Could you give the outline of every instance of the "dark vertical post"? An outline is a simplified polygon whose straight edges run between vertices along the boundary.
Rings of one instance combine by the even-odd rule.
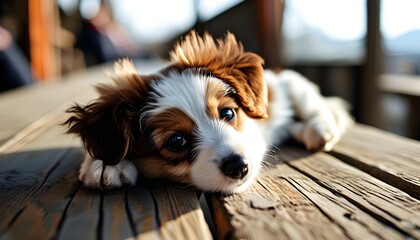
[[[256,0],[256,4],[258,27],[257,31],[259,40],[262,48],[264,59],[265,57],[265,66],[271,68],[276,68],[281,66],[280,59],[280,47],[281,35],[282,21],[284,6],[283,0]]]
[[[367,124],[376,126],[380,125],[381,115],[379,100],[379,91],[377,82],[377,78],[381,71],[382,61],[381,63],[382,51],[380,25],[380,0],[366,0],[367,4],[367,20],[366,51],[366,57],[364,65],[363,79],[358,90],[360,94],[359,96],[360,108],[360,115],[358,121]]]

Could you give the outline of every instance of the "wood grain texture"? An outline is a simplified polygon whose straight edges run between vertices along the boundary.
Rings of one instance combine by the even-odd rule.
[[[36,124],[39,119],[44,119],[50,112],[66,103],[71,103],[75,96],[81,94],[85,91],[92,92],[91,84],[106,80],[103,71],[103,67],[99,67],[90,71],[72,75],[68,81],[50,84],[40,84],[0,94],[0,146],[26,127],[32,128],[31,125]]]
[[[79,140],[69,136],[66,136],[65,131],[66,131],[65,127],[60,126],[67,118],[69,115],[64,113],[64,108],[60,108],[51,112],[43,118],[38,120],[18,133],[2,145],[0,147],[0,154],[5,154],[17,152],[22,149],[24,151],[28,149],[45,149],[57,147],[71,147],[75,146],[80,147]],[[51,129],[55,129],[52,132]]]
[[[420,201],[410,196],[404,192],[377,179],[324,153],[310,154],[306,153],[300,149],[290,149],[288,150],[283,150],[279,158],[285,161],[294,168],[312,179],[320,185],[330,191],[343,197],[356,206],[374,217],[384,223],[394,227],[404,234],[420,239]]]
[[[64,156],[64,151],[59,151],[54,150],[50,151],[22,152],[18,154],[5,155],[1,155],[1,159],[0,163],[1,167],[0,182],[0,201],[2,205],[0,209],[0,232],[3,232],[12,221],[15,216],[21,211],[34,195],[42,186],[50,174],[54,169],[58,163],[59,159]],[[26,159],[34,159],[35,161],[26,162]]]
[[[76,193],[71,202],[67,210],[65,215],[61,226],[58,230],[55,236],[56,238],[61,240],[88,239],[99,239],[98,229],[100,224],[100,214],[101,194],[100,192],[83,187],[81,187]]]
[[[83,154],[80,148],[80,142],[69,135],[64,134],[64,129],[59,125],[64,116],[51,119],[42,127],[42,131],[36,136],[16,142],[0,153],[0,181],[2,188],[0,188],[0,199],[2,203],[0,210],[0,234],[6,238],[19,239],[24,239],[30,236],[38,238],[50,238],[54,236],[61,223],[66,210],[78,182],[77,171],[83,158]]]
[[[389,184],[394,186],[406,192],[415,198],[420,199],[420,142],[405,138],[389,133],[384,132],[374,128],[362,125],[358,126],[350,130],[346,135],[333,150],[331,154],[354,166]]]
[[[219,239],[271,239],[275,238],[282,239],[348,239],[337,226],[326,217],[307,199],[301,194],[290,186],[287,182],[275,181],[283,191],[277,192],[272,190],[277,186],[269,185],[269,189],[256,185],[252,186],[250,190],[243,193],[218,199],[214,195],[212,200],[215,224]],[[260,180],[263,184],[267,182]]]
[[[77,177],[77,169],[80,162],[72,161],[74,158],[78,158],[83,156],[78,149],[73,149],[71,153],[67,153],[57,166],[51,172],[42,185],[25,203],[23,209],[15,220],[9,223],[2,236],[13,239],[26,239],[29,237],[36,239],[47,238],[51,238],[55,235],[66,208],[72,198],[72,193],[76,187],[78,182]],[[13,196],[12,199],[18,200],[19,196]],[[10,211],[10,207],[2,210]]]
[[[211,198],[216,228],[220,239],[271,239],[275,238],[282,239],[403,239],[405,235],[377,220],[344,198],[335,194],[324,188],[309,178],[285,164],[276,162],[273,167],[263,172],[256,183],[247,192],[227,197],[212,196]]]
[[[126,193],[127,189],[121,188],[123,189],[118,189],[104,192],[103,195],[102,213],[101,238],[105,240],[112,239],[125,239],[134,237],[134,231],[131,227],[130,221],[126,211]]]
[[[191,189],[179,187],[176,183],[153,181],[148,184],[148,190],[149,190],[154,203],[155,214],[154,216],[159,226],[157,234],[152,234],[153,237],[159,236],[159,238],[166,239],[212,239],[211,233],[199,204],[198,198],[195,192]],[[143,231],[138,237],[141,238],[151,234]]]
[[[1,236],[8,238],[24,238],[30,236],[35,236],[40,238],[75,239],[123,239],[131,237],[163,237],[167,239],[190,238],[210,239],[211,235],[199,206],[197,197],[194,191],[179,187],[175,184],[166,182],[154,183],[133,188],[116,190],[103,193],[76,187],[78,183],[77,177],[78,169],[83,157],[79,142],[75,139],[63,134],[61,125],[51,128],[47,128],[42,134],[20,146],[19,152],[2,154],[1,170],[7,172],[1,182],[5,188],[0,190],[2,203],[0,210],[1,218]],[[78,146],[80,147],[43,149],[47,146]]]
[[[145,184],[140,183],[136,186],[128,189],[127,196],[127,201],[128,211],[131,217],[135,233],[137,238],[157,239],[161,239],[161,235],[159,229],[160,224],[158,219],[156,215],[157,211],[156,207],[155,202],[151,193]]]
[[[73,169],[77,169],[81,161],[82,153],[79,147],[73,146],[80,146],[80,142],[64,134],[61,126],[56,125],[50,128],[40,137],[27,142],[19,147],[20,151],[16,152],[0,153],[0,199],[2,206],[0,209],[0,232],[3,232],[13,221],[18,214],[21,214],[26,205],[36,196],[45,190],[45,187],[49,187],[51,182],[59,182],[69,172]],[[56,171],[61,171],[58,175]]]

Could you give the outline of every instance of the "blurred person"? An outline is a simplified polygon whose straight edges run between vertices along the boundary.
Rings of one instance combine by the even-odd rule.
[[[30,84],[34,82],[34,77],[32,72],[31,67],[29,62],[20,49],[16,44],[10,32],[1,26],[0,27],[0,92],[1,92]]]
[[[101,1],[98,11],[93,17],[88,20],[83,21],[81,33],[79,35],[75,47],[81,49],[83,52],[85,57],[86,65],[90,66],[91,65],[103,63],[126,57],[133,58],[142,57],[146,57],[147,55],[141,52],[139,48],[125,29],[120,25],[114,21],[107,4]]]

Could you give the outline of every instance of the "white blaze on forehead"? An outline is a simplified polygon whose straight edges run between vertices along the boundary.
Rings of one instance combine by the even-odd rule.
[[[160,80],[155,82],[151,85],[154,90],[152,97],[156,102],[152,104],[154,108],[147,113],[153,115],[166,109],[173,108],[178,108],[187,114],[196,124],[203,120],[203,118],[208,118],[206,111],[207,100],[206,99],[206,92],[209,87],[218,87],[225,90],[227,95],[229,88],[229,86],[220,80],[214,77],[204,75],[199,73],[199,70],[188,70],[188,69],[181,73],[175,72],[170,73],[166,76],[161,76]]]

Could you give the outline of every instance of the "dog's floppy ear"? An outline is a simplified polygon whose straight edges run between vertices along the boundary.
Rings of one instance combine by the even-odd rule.
[[[219,39],[216,41],[207,33],[201,37],[194,30],[186,36],[184,40],[177,44],[175,48],[171,53],[171,60],[186,68],[206,68],[213,74],[227,83],[235,89],[237,99],[248,116],[255,118],[267,118],[268,95],[267,89],[263,74],[263,59],[256,54],[244,51],[242,44],[237,41],[233,34],[228,32],[224,39]]]
[[[86,149],[92,157],[103,161],[105,165],[114,165],[119,163],[126,155],[133,142],[133,138],[132,129],[138,125],[138,115],[143,106],[146,97],[147,89],[147,85],[144,79],[136,72],[134,67],[130,61],[126,60],[121,60],[114,65],[114,84],[104,84],[95,86],[100,95],[97,99],[85,106],[81,106],[77,104],[67,110],[72,116],[64,123],[69,126],[68,133],[78,134],[81,138]]]

